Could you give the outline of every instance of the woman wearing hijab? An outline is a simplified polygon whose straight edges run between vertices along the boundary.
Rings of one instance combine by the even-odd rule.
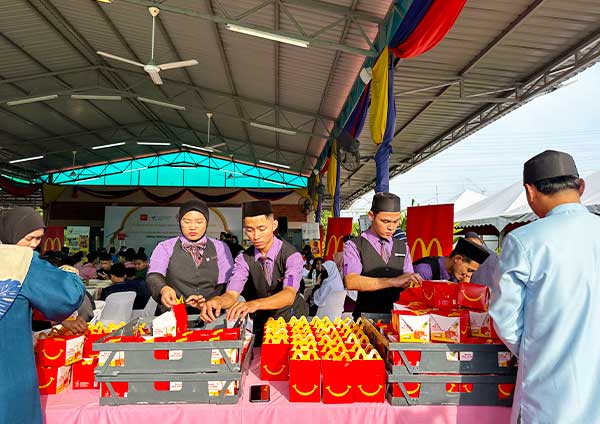
[[[332,319],[341,316],[344,311],[344,304],[347,293],[343,283],[342,278],[334,261],[329,260],[322,263],[322,270],[320,274],[321,280],[321,284],[313,292],[313,302],[318,308],[315,314],[320,317],[327,316]]]
[[[32,308],[36,308],[49,318],[58,321],[65,319],[82,303],[85,289],[79,278],[74,274],[59,269],[39,258],[38,254],[33,250],[41,241],[44,226],[40,216],[32,208],[17,208],[0,214],[0,304],[0,403],[0,423],[21,423],[42,424],[42,415],[31,333],[31,322]]]
[[[178,299],[182,297],[189,303],[197,304],[223,293],[232,271],[233,261],[229,248],[224,242],[205,236],[209,220],[209,209],[205,202],[198,200],[194,200],[185,203],[180,207],[178,215],[181,235],[161,242],[157,245],[152,254],[146,280],[152,296],[159,304],[159,313],[164,312],[176,304]],[[196,309],[192,312],[198,313]]]

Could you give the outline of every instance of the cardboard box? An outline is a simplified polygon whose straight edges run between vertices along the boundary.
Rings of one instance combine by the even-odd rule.
[[[289,377],[289,354],[291,346],[289,343],[263,343],[261,350],[261,380],[268,381],[286,381]]]
[[[79,336],[65,336],[40,339],[36,345],[36,364],[47,367],[58,367],[70,365],[82,359],[83,346],[84,342],[84,335]]]
[[[472,283],[459,283],[457,302],[459,306],[480,311],[487,311],[489,306],[489,301],[490,293],[488,287],[483,285]]]
[[[472,337],[492,339],[497,339],[498,337],[493,326],[493,321],[488,312],[484,312],[468,311],[469,317],[471,332]]]
[[[94,371],[98,363],[98,357],[93,357],[91,358],[83,358],[83,360],[72,365],[72,388],[76,390],[85,389],[99,389],[99,383],[95,381]]]
[[[115,397],[127,397],[128,389],[128,382],[113,382],[109,383],[100,383],[100,397],[111,397],[110,390],[108,384],[110,384],[115,393]]]
[[[392,391],[393,397],[398,397],[405,398],[402,388],[406,391],[408,397],[413,398],[419,398],[420,394],[421,384],[417,382],[406,382],[402,383],[392,383]]]
[[[430,338],[432,342],[460,343],[468,337],[469,337],[469,316],[468,311],[457,310],[453,311],[445,311],[439,310],[430,314]]]
[[[403,304],[409,304],[415,302],[420,302],[427,303],[423,291],[423,286],[417,287],[412,287],[404,289],[400,294],[398,301],[398,303]]]
[[[423,294],[428,304],[432,307],[440,309],[455,309],[458,304],[457,302],[459,285],[456,283],[441,281],[427,281],[427,280],[422,283]]]
[[[396,310],[392,311],[392,324],[394,328],[398,333],[400,342],[415,343],[429,343],[430,339],[430,309],[420,310],[412,310],[407,308],[403,310]]]
[[[46,395],[57,394],[63,391],[69,386],[71,373],[71,366],[52,367],[40,366],[38,364],[37,369],[39,391],[41,395]]]
[[[340,354],[329,352],[322,358],[322,375],[323,397],[323,403],[328,404],[340,404],[353,403],[355,396],[355,390],[353,390],[356,379],[352,371],[350,355],[346,352]]]
[[[315,349],[305,352],[298,350],[290,352],[289,369],[289,380],[290,402],[320,402],[321,398],[321,360]]]
[[[353,384],[354,392],[354,402],[383,403],[385,399],[387,376],[384,362],[375,349],[368,354],[361,348],[352,359],[351,365],[352,373],[356,379]]]

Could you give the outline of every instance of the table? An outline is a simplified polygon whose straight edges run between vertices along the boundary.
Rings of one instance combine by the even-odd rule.
[[[387,403],[379,404],[358,403],[354,404],[330,405],[315,403],[289,403],[288,398],[288,382],[269,382],[271,386],[271,401],[267,403],[249,403],[249,385],[260,384],[260,357],[256,354],[245,382],[243,396],[238,405],[144,405],[98,406],[98,390],[68,390],[57,395],[42,396],[42,404],[47,424],[142,424],[158,423],[163,424],[182,424],[203,421],[219,424],[261,423],[310,424],[342,423],[347,424],[393,423],[398,424],[481,424],[505,424],[510,422],[510,408],[503,407],[451,406],[428,406],[394,407]]]

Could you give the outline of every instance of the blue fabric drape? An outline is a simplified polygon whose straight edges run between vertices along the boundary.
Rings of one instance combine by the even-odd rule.
[[[414,0],[398,29],[390,41],[388,46],[391,48],[395,48],[406,40],[412,33],[420,23],[434,0]]]

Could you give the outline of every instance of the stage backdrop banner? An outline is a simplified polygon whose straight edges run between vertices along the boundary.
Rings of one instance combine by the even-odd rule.
[[[112,246],[119,247],[123,245],[134,248],[144,247],[148,256],[160,241],[180,235],[179,222],[177,216],[179,207],[142,207],[110,206],[105,208],[104,233],[104,247]],[[241,208],[237,207],[230,208],[210,208],[209,224],[207,230],[208,236],[218,239],[221,232],[229,232],[237,236],[240,241],[242,235],[241,214]]]
[[[451,253],[453,245],[453,216],[454,208],[453,204],[413,207],[408,207],[407,212],[407,237],[410,248],[411,258],[413,262],[423,257],[432,256],[445,256]]]
[[[327,231],[325,243],[325,260],[333,260],[333,255],[337,252],[343,251],[343,239],[346,235],[350,235],[352,232],[352,218],[347,217],[345,218],[328,218]]]
[[[42,255],[49,251],[61,251],[64,244],[64,240],[65,228],[61,226],[62,227],[46,227],[44,234],[41,244],[41,251]]]

